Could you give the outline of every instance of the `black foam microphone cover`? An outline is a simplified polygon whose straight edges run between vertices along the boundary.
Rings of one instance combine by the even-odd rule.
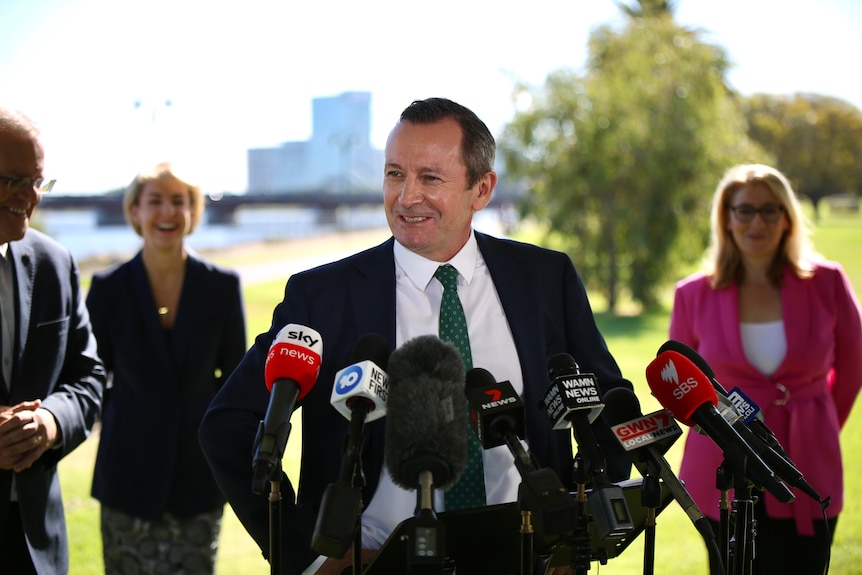
[[[407,489],[415,489],[419,483],[419,473],[431,471],[435,488],[446,490],[455,484],[466,467],[468,422],[465,391],[465,366],[456,348],[433,335],[415,337],[396,349],[390,356],[388,365],[389,383],[384,453],[386,465],[395,484]]]

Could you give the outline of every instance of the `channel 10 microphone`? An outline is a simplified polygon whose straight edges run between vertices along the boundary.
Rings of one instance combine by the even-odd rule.
[[[403,489],[417,489],[417,504],[414,516],[407,525],[408,541],[408,561],[411,572],[441,572],[445,557],[445,524],[438,521],[434,508],[434,488],[447,490],[456,483],[466,468],[468,430],[465,385],[465,366],[457,349],[434,335],[425,335],[409,340],[391,354],[388,368],[390,379],[384,450],[385,463],[394,483]]]
[[[260,424],[255,442],[256,447],[253,460],[254,482],[254,493],[260,493],[263,482],[279,468],[290,431],[290,418],[297,400],[302,399],[313,387],[319,375],[323,346],[321,335],[309,327],[296,324],[288,324],[279,331],[269,350],[265,365],[264,375],[267,388],[271,393],[264,419]]]
[[[769,491],[781,502],[792,502],[795,498],[786,486],[778,480],[773,472],[755,451],[725,419],[717,409],[718,397],[707,375],[685,356],[675,351],[667,350],[660,353],[646,368],[646,378],[650,389],[661,405],[669,410],[677,420],[690,427],[697,426],[718,445],[735,474],[748,480],[758,489]]]
[[[476,433],[483,448],[488,450],[505,444],[511,453],[516,467],[522,479],[519,491],[519,498],[523,510],[531,511],[536,535],[536,545],[542,550],[557,541],[560,534],[574,530],[576,514],[575,501],[552,469],[539,467],[538,463],[524,448],[520,440],[525,438],[525,405],[509,381],[498,382],[490,372],[482,368],[473,368],[467,372],[465,392],[470,410],[470,423]]]
[[[358,410],[365,410],[365,422],[371,422],[383,417],[386,413],[386,405],[389,386],[389,377],[386,372],[390,353],[387,341],[378,334],[366,334],[361,337],[354,348],[353,363],[336,373],[330,400],[333,407],[347,419],[351,419],[353,413]]]
[[[361,455],[365,423],[379,419],[385,415],[389,381],[386,371],[390,353],[387,341],[380,334],[364,334],[357,343],[353,351],[352,364],[336,373],[330,401],[333,407],[350,421],[350,430],[345,444],[340,479],[327,486],[322,499],[313,534],[311,547],[317,554],[338,558],[343,556],[353,542],[362,508],[362,491],[355,478],[361,473]]]
[[[763,460],[776,476],[790,486],[798,489],[819,502],[824,502],[820,495],[805,479],[783,448],[773,433],[764,423],[761,408],[739,388],[734,388],[728,392],[717,380],[713,370],[702,356],[684,343],[674,340],[670,340],[659,348],[659,352],[667,350],[676,351],[688,359],[708,377],[717,395],[718,401],[717,408],[722,415]]]
[[[596,535],[601,540],[611,537],[621,537],[635,528],[621,487],[610,483],[606,470],[606,464],[591,425],[599,416],[604,406],[602,402],[595,374],[580,372],[579,366],[569,353],[560,353],[550,358],[548,372],[551,383],[540,405],[544,405],[555,430],[572,428],[574,437],[587,469],[592,478],[592,491],[588,497],[596,528]]]

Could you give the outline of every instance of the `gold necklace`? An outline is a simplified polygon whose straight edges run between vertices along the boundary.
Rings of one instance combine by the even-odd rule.
[[[169,309],[168,308],[164,306],[160,306],[157,311],[160,316],[164,316],[168,314]]]

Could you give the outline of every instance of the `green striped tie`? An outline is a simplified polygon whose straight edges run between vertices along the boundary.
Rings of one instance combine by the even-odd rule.
[[[452,343],[459,352],[468,372],[472,367],[472,359],[465,315],[457,291],[457,271],[453,266],[446,264],[438,268],[435,275],[443,287],[439,324],[439,336],[441,340]],[[466,469],[456,484],[444,493],[446,511],[486,506],[482,452],[482,447],[475,433],[468,431],[468,449]]]

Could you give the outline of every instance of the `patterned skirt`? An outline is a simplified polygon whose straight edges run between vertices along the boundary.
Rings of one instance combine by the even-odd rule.
[[[145,521],[102,505],[101,510],[101,527],[105,568],[105,575],[210,575],[214,573],[223,509],[187,518],[177,518],[167,513],[155,521]]]

